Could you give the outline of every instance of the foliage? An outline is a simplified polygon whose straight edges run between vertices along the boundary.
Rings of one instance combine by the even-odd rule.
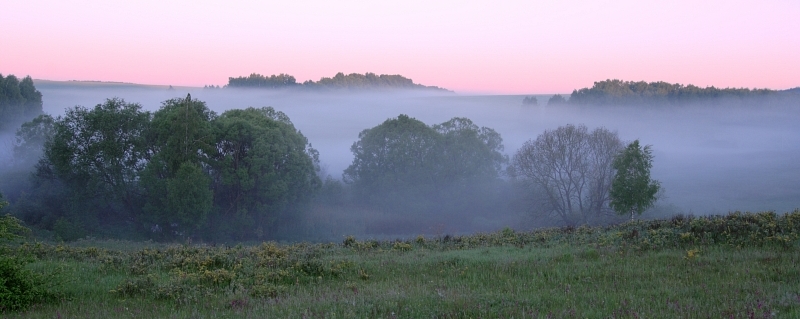
[[[16,131],[14,147],[14,161],[20,164],[35,163],[43,156],[43,147],[47,141],[51,139],[55,132],[55,119],[51,116],[47,114],[41,114],[29,121],[22,124],[20,128]]]
[[[653,157],[650,145],[640,147],[638,139],[631,143],[615,157],[612,165],[616,172],[612,181],[610,192],[610,207],[614,209],[618,214],[630,214],[632,220],[635,214],[641,214],[647,209],[653,206],[656,200],[656,194],[660,188],[660,184],[656,181],[650,179],[650,172]]]
[[[170,237],[194,231],[204,223],[212,208],[213,194],[211,190],[211,180],[207,175],[205,170],[215,152],[215,134],[212,122],[216,115],[213,111],[209,110],[204,102],[194,99],[189,95],[184,99],[171,99],[162,103],[162,107],[154,113],[147,135],[149,151],[152,155],[141,174],[141,185],[145,195],[144,220],[151,225],[154,233]]]
[[[319,159],[317,151],[311,147],[307,140],[293,125],[286,115],[271,108],[249,108],[241,110],[229,110],[213,121],[217,134],[216,144],[217,154],[213,157],[215,202],[220,209],[220,216],[235,227],[234,234],[244,235],[247,231],[256,231],[252,225],[273,227],[284,212],[308,200],[320,188],[321,182],[317,175]],[[242,220],[242,223],[234,223],[233,220]]]
[[[291,87],[297,85],[296,80],[293,76],[286,74],[272,75],[268,77],[253,72],[249,77],[230,77],[227,86],[233,88],[242,87],[273,88]]]
[[[525,105],[537,105],[538,103],[538,101],[536,97],[534,96],[527,96],[523,98],[522,104]]]
[[[503,148],[501,135],[489,128],[479,127],[466,118],[454,118],[442,124],[429,126],[406,115],[401,115],[396,118],[390,119],[375,127],[362,131],[351,149],[354,155],[353,163],[344,171],[344,181],[352,185],[357,198],[382,210],[410,215],[444,215],[459,208],[443,206],[444,203],[469,203],[464,198],[474,199],[492,195],[483,189],[498,179],[502,165],[508,160],[502,153]],[[474,209],[477,207],[462,207],[466,209]]]
[[[568,102],[567,101],[563,96],[559,94],[556,94],[554,95],[548,99],[547,105],[558,105],[565,104]]]
[[[295,78],[291,75],[285,74],[266,76],[254,73],[247,77],[230,77],[227,87],[234,88],[267,88],[271,89],[282,88],[291,88],[295,87],[311,89],[345,89],[350,90],[373,89],[416,89],[445,90],[434,86],[426,86],[413,83],[413,81],[400,75],[377,75],[373,73],[358,74],[356,73],[346,74],[340,72],[331,78],[325,77],[316,82],[309,80],[302,83],[297,83]]]
[[[30,76],[27,76],[20,81],[15,75],[9,75],[5,77],[0,73],[0,131],[4,131],[9,130],[24,121],[32,118],[42,113],[42,94],[36,89]]]
[[[533,204],[531,209],[534,215],[544,218],[554,217],[569,226],[607,222],[609,194],[613,173],[612,162],[616,153],[623,147],[617,134],[600,127],[591,132],[584,126],[567,125],[554,130],[546,131],[535,139],[527,141],[514,156],[508,172],[518,181],[520,187],[524,189]]]
[[[554,228],[523,232],[506,229],[492,233],[389,241],[359,240],[349,236],[340,244],[327,243],[283,245],[271,242],[248,246],[164,245],[145,243],[126,243],[84,240],[69,244],[26,243],[15,248],[14,255],[34,255],[38,260],[26,267],[46,274],[58,269],[73,283],[52,292],[68,296],[69,303],[44,302],[25,313],[5,313],[12,317],[43,317],[58,312],[64,317],[107,317],[110,312],[121,316],[176,317],[216,316],[299,317],[303,315],[354,317],[453,317],[459,315],[478,317],[509,317],[524,313],[526,317],[646,317],[661,318],[723,315],[727,317],[774,316],[794,317],[800,313],[800,295],[793,284],[800,278],[797,268],[800,228],[800,210],[785,214],[765,213],[735,213],[724,216],[686,217],[648,221],[636,221],[609,227]]]
[[[29,161],[37,155],[36,146],[44,143],[42,157],[36,166],[30,192],[15,192],[15,212],[29,224],[51,231],[57,239],[73,240],[90,235],[112,236],[142,236],[165,239],[197,235],[202,228],[204,237],[219,239],[218,235],[233,235],[225,239],[242,239],[276,235],[272,230],[279,218],[296,213],[299,207],[311,199],[321,183],[318,177],[318,154],[294,126],[286,115],[271,108],[231,110],[219,117],[202,102],[188,96],[182,99],[169,99],[156,113],[143,112],[140,105],[115,98],[89,109],[79,106],[67,109],[64,116],[56,118],[42,115],[18,129],[15,150],[18,161]]]
[[[623,81],[615,79],[595,82],[591,88],[583,88],[572,92],[569,102],[573,104],[593,104],[597,105],[612,104],[639,104],[644,103],[671,104],[691,102],[709,101],[713,99],[726,98],[734,98],[739,99],[751,97],[762,97],[778,92],[766,89],[728,88],[723,89],[712,87],[701,88],[693,85],[672,84],[664,82],[643,82]]]
[[[26,263],[19,259],[3,255],[0,258],[0,313],[8,311],[15,311],[29,308],[33,303],[44,298],[46,294],[42,287],[41,278],[24,267]]]
[[[26,234],[30,232],[30,230],[24,226],[22,222],[18,219],[8,214],[5,215],[0,217],[0,242],[8,240],[12,240],[18,238],[22,235]],[[1,194],[0,197],[0,212],[2,209],[8,202],[3,201]]]
[[[26,124],[18,131],[18,149],[24,149],[45,139],[43,156],[36,168],[35,183],[40,186],[33,195],[44,199],[53,195],[52,205],[41,208],[49,211],[49,215],[69,219],[68,223],[79,223],[92,228],[117,223],[136,214],[142,203],[138,186],[138,175],[141,171],[147,155],[144,134],[149,123],[150,113],[142,112],[140,105],[119,99],[110,99],[90,109],[79,106],[67,109],[64,116],[60,116],[51,123],[52,119],[47,116],[41,116]],[[58,183],[55,192],[48,193],[47,184]]]

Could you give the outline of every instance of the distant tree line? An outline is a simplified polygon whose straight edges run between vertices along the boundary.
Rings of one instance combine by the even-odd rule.
[[[374,89],[422,89],[446,91],[445,89],[433,86],[426,86],[419,84],[415,84],[412,80],[399,75],[378,75],[369,72],[364,74],[353,73],[345,75],[344,73],[340,72],[333,77],[324,77],[317,81],[308,80],[302,83],[298,83],[294,76],[282,73],[277,75],[265,76],[260,74],[254,73],[246,77],[230,77],[226,87],[233,88],[263,88],[267,89],[290,88],[327,89],[344,89],[351,90]]]
[[[12,75],[4,76],[0,73],[0,131],[15,129],[19,124],[32,118],[42,113],[42,94],[36,89],[30,76],[27,76],[20,81],[16,76]]]
[[[760,97],[774,95],[780,91],[765,89],[733,88],[722,88],[710,87],[702,88],[692,85],[673,84],[665,82],[623,81],[615,79],[595,82],[591,88],[585,88],[574,90],[569,99],[570,104],[620,105],[643,104],[677,104],[726,99],[738,99]]]

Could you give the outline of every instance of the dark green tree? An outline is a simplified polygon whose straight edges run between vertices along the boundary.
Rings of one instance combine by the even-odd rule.
[[[160,109],[154,113],[146,137],[151,157],[141,175],[141,183],[145,196],[145,222],[155,229],[163,229],[167,235],[171,236],[193,231],[202,225],[212,208],[213,196],[210,179],[208,173],[210,159],[216,154],[215,137],[212,121],[217,116],[201,101],[193,99],[188,95],[185,99],[178,98],[165,101]],[[193,193],[192,204],[185,209],[176,209],[184,204],[186,199],[180,196]]]
[[[616,171],[614,178],[611,185],[610,196],[611,200],[610,205],[619,215],[630,214],[631,220],[634,219],[635,214],[642,214],[644,211],[653,206],[657,199],[656,195],[660,188],[660,182],[650,179],[650,170],[652,166],[653,157],[650,144],[641,148],[638,139],[631,143],[614,158],[613,167]]]
[[[436,150],[439,134],[432,128],[420,121],[405,115],[400,114],[397,118],[389,119],[377,126],[363,131],[359,134],[359,140],[351,146],[351,150],[354,155],[353,163],[344,171],[344,182],[351,183],[363,195],[381,193],[400,188],[406,188],[415,185],[431,185],[435,180],[435,167],[438,166]]]
[[[441,124],[429,126],[406,115],[400,115],[377,126],[359,133],[359,140],[350,148],[354,155],[353,163],[344,171],[344,180],[352,186],[356,198],[384,211],[419,216],[444,215],[462,209],[477,209],[478,205],[472,201],[490,196],[484,187],[498,180],[500,169],[508,160],[502,153],[502,138],[494,130],[476,125],[466,118],[455,118]]]
[[[247,230],[256,231],[259,236],[276,225],[283,215],[305,202],[319,189],[321,182],[317,175],[318,167],[318,153],[311,146],[306,139],[294,126],[285,114],[266,107],[228,110],[213,121],[217,132],[216,146],[217,152],[213,161],[215,201],[219,211],[219,216],[232,226],[237,227],[232,233],[238,233],[239,237],[248,235]]]
[[[0,73],[0,131],[12,129],[22,122],[32,118],[42,113],[42,95],[34,86],[31,77],[27,76],[21,81],[13,75],[9,75],[5,78]]]
[[[47,206],[38,208],[47,211],[38,213],[64,219],[68,222],[79,223],[91,230],[103,225],[122,224],[134,217],[141,206],[141,198],[138,186],[138,176],[143,168],[147,154],[146,144],[143,137],[149,123],[150,113],[141,111],[141,105],[114,98],[89,109],[79,106],[67,109],[64,116],[58,118],[52,125],[52,133],[48,133],[50,124],[48,116],[42,116],[24,125],[18,132],[18,150],[23,154],[33,152],[29,149],[41,139],[46,139],[43,156],[38,165],[34,184],[41,187],[40,191],[62,199],[54,201],[55,207]],[[56,183],[58,191],[50,188]]]

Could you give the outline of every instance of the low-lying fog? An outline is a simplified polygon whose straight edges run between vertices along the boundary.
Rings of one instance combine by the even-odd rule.
[[[723,105],[610,107],[544,106],[550,95],[538,95],[539,106],[522,105],[523,96],[472,96],[453,94],[410,93],[360,94],[183,88],[168,91],[161,87],[139,87],[116,85],[61,85],[45,82],[35,84],[43,95],[45,112],[55,116],[63,114],[64,108],[79,105],[91,107],[111,97],[120,97],[129,102],[138,102],[147,110],[157,110],[162,101],[191,93],[193,97],[206,102],[209,108],[219,113],[232,108],[271,106],[287,114],[320,153],[321,166],[332,176],[338,179],[353,159],[349,148],[357,139],[360,131],[378,125],[388,118],[406,114],[430,125],[444,122],[454,117],[466,117],[478,125],[493,128],[503,136],[506,153],[511,157],[527,139],[534,139],[543,131],[567,124],[584,124],[591,129],[600,126],[616,131],[625,142],[638,139],[645,144],[651,144],[655,155],[652,177],[662,182],[666,197],[660,204],[673,204],[685,213],[699,214],[720,213],[736,210],[785,212],[800,207],[800,105],[727,106]]]

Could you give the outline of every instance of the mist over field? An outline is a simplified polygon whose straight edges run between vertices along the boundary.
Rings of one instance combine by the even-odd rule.
[[[145,110],[156,111],[164,100],[185,97],[188,92],[195,98],[205,102],[210,109],[218,113],[235,108],[270,106],[286,114],[320,154],[320,164],[325,174],[337,179],[342,179],[342,171],[354,160],[350,148],[362,130],[374,127],[387,119],[406,114],[429,125],[441,123],[455,117],[469,117],[476,125],[492,128],[502,135],[506,155],[512,156],[528,139],[534,139],[543,132],[568,124],[583,124],[591,129],[602,127],[618,132],[623,141],[638,139],[645,145],[652,145],[654,159],[651,177],[662,182],[665,197],[657,203],[666,213],[717,214],[735,210],[784,212],[800,207],[800,160],[800,103],[775,101],[679,105],[583,106],[569,105],[545,106],[548,95],[538,95],[539,105],[522,105],[523,95],[495,95],[471,96],[452,93],[391,91],[371,93],[319,92],[284,90],[207,89],[178,87],[168,91],[166,87],[100,83],[39,81],[35,84],[44,96],[44,112],[55,116],[63,114],[65,108],[77,105],[91,107],[113,97],[141,104]],[[0,138],[0,145],[5,151],[8,141]]]

